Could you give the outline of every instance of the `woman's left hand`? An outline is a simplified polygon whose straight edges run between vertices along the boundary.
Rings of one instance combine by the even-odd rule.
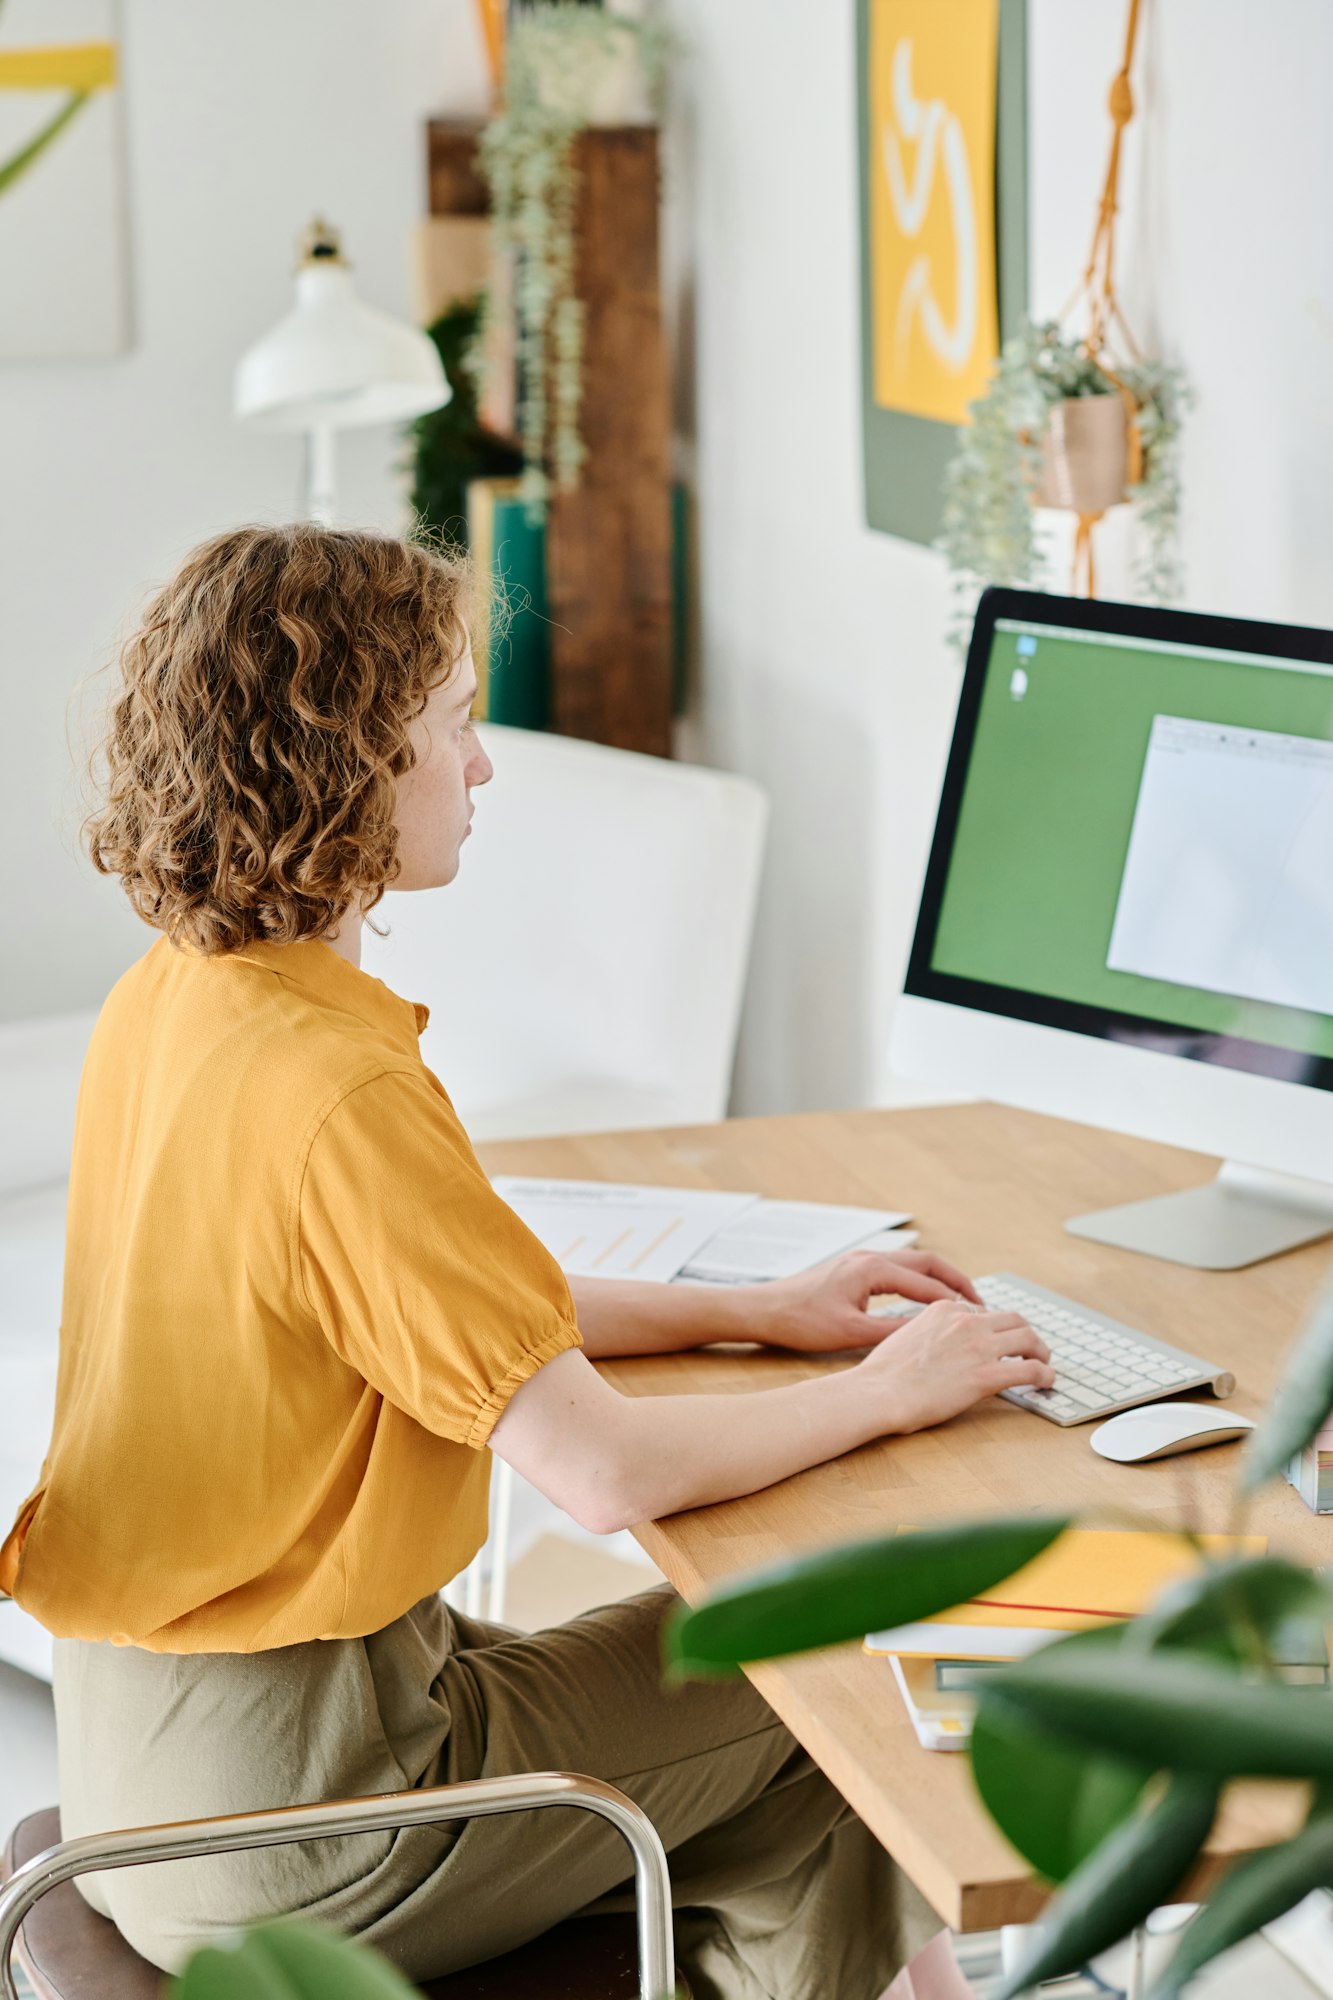
[[[764,1329],[756,1332],[765,1343],[814,1353],[872,1347],[904,1323],[903,1317],[867,1311],[874,1297],[892,1293],[923,1304],[958,1299],[980,1306],[980,1298],[968,1277],[941,1257],[929,1251],[906,1250],[892,1254],[870,1251],[851,1251],[796,1275],[755,1288],[756,1301],[764,1306]]]

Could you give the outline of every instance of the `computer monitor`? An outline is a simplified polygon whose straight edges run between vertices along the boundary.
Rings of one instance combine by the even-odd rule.
[[[1333,805],[1333,632],[992,588],[978,608],[903,996],[896,1012],[890,1058],[895,1071],[1088,1123],[1223,1156],[1223,1172],[1205,1187],[1070,1221],[1074,1233],[1208,1268],[1234,1268],[1333,1231]]]

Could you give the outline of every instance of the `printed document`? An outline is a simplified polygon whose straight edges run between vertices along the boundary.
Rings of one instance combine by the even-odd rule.
[[[854,1247],[883,1247],[875,1239],[885,1232],[897,1232],[910,1218],[902,1213],[808,1202],[758,1200],[717,1233],[680,1272],[681,1281],[717,1284],[751,1284],[792,1275]],[[899,1235],[891,1247],[906,1247]]]
[[[545,1245],[567,1274],[663,1282],[668,1281],[737,1215],[757,1203],[755,1194],[620,1184],[498,1176],[493,1183],[496,1191]]]
[[[910,1217],[900,1212],[808,1202],[764,1200],[754,1194],[498,1175],[493,1186],[570,1275],[715,1284],[753,1284],[791,1275],[856,1246],[891,1252],[916,1239],[901,1227]]]

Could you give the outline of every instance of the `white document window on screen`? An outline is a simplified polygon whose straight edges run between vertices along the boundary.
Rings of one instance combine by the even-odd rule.
[[[1333,742],[1158,714],[1151,731],[1106,961],[1108,970],[1333,1016],[1333,959],[1326,946],[1333,920]]]

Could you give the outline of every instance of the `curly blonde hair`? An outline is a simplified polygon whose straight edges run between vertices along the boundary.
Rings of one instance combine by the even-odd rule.
[[[121,686],[111,706],[107,736],[94,756],[101,802],[82,829],[95,868],[118,877],[137,914],[174,941],[211,956],[261,940],[286,943],[327,934],[355,902],[371,908],[396,875],[395,780],[415,762],[409,731],[432,688],[452,678],[467,643],[471,578],[465,559],[366,532],[299,525],[239,527],[198,547],[148,607],[120,654]]]

